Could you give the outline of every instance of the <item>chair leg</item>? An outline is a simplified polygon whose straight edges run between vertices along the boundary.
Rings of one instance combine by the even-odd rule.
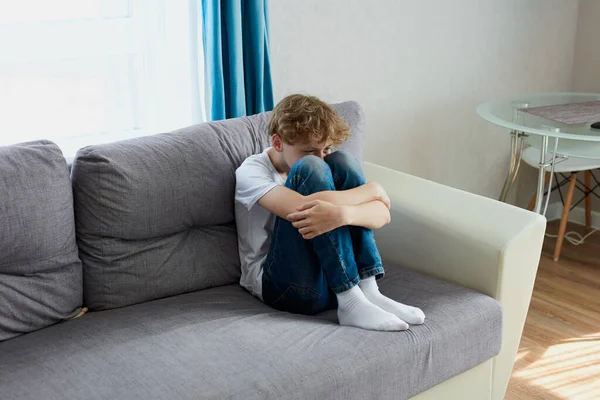
[[[588,193],[591,189],[591,171],[587,170],[585,173],[586,199],[585,197],[585,223],[587,228],[591,228],[591,197],[590,193]]]
[[[533,211],[533,209],[534,209],[537,197],[537,193],[535,191],[534,194],[527,208],[529,211]],[[550,173],[548,172],[546,172],[545,179],[545,187],[546,187],[549,181],[550,177]]]
[[[575,187],[577,180],[576,181],[577,173],[572,173],[570,179],[568,190],[566,197],[559,229],[558,236],[554,252],[554,261],[558,261],[561,252],[567,225],[569,213],[573,197]]]
[[[532,198],[530,202],[527,207],[527,210],[532,211],[534,209],[537,197],[537,193],[534,193]]]

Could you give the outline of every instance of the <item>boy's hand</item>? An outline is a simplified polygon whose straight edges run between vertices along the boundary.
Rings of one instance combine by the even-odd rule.
[[[347,225],[347,217],[344,206],[340,206],[320,200],[316,200],[305,204],[297,208],[297,212],[292,213],[287,216],[287,220],[291,222],[294,227],[298,229],[303,238],[308,240],[342,226]]]

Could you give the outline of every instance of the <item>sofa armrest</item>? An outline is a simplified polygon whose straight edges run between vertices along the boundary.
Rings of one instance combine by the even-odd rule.
[[[385,188],[391,199],[392,220],[390,224],[376,232],[376,240],[384,262],[396,264],[479,291],[498,300],[503,308],[503,335],[501,353],[495,358],[492,387],[492,399],[497,400],[503,399],[513,367],[530,301],[541,252],[546,224],[545,217],[516,207],[419,178],[370,163],[364,163],[367,180],[377,181]]]

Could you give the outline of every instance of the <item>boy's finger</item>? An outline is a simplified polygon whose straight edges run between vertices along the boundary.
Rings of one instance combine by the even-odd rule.
[[[307,213],[306,211],[302,211],[300,212],[296,212],[292,213],[287,216],[288,221],[298,221],[303,219],[307,217]]]
[[[303,228],[309,225],[309,222],[305,219],[301,220],[299,220],[292,223],[292,225],[296,228]]]
[[[297,211],[303,211],[309,209],[313,207],[317,204],[318,201],[315,200],[301,205],[302,206],[297,207]]]

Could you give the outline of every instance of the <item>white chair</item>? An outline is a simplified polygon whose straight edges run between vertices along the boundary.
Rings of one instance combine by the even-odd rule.
[[[564,205],[555,248],[553,257],[555,261],[558,261],[561,252],[568,220],[569,213],[572,208],[573,197],[575,188],[583,192],[584,197],[575,204],[573,208],[585,199],[585,224],[587,228],[591,228],[591,194],[597,195],[593,192],[600,184],[591,171],[600,168],[600,160],[583,158],[576,158],[570,157],[555,163],[554,170],[556,182],[553,188],[547,188],[545,194],[546,195],[555,190],[559,191],[561,199]],[[522,159],[524,162],[537,169],[539,165],[541,150],[531,147],[523,150]],[[577,181],[577,172],[585,171],[584,183]],[[528,206],[528,210],[533,210],[536,202],[536,195],[535,193]],[[569,184],[565,199],[560,188],[567,183]],[[547,185],[551,174],[547,171],[546,176],[546,185]],[[548,153],[546,158],[551,160],[552,154]],[[559,182],[558,175],[562,176],[563,180]],[[592,188],[592,177],[596,184]],[[565,174],[570,174],[570,176],[565,176]]]

